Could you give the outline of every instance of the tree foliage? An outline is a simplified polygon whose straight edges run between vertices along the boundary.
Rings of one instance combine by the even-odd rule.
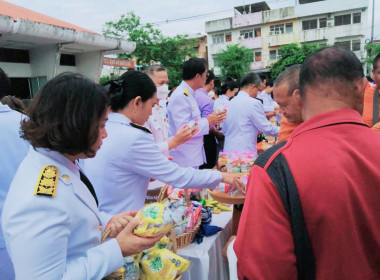
[[[276,79],[282,71],[283,71],[287,68],[293,65],[298,64],[302,64],[308,54],[320,48],[320,46],[313,44],[309,45],[307,44],[303,44],[299,45],[295,43],[281,47],[280,50],[281,55],[279,60],[272,65],[271,70],[271,78]]]
[[[374,43],[372,43],[365,46],[365,51],[366,49],[368,53],[368,57],[366,58],[366,62],[370,64],[372,64],[373,61],[376,55],[380,54],[380,44]]]
[[[239,79],[243,77],[246,73],[250,71],[250,66],[253,60],[253,52],[249,49],[243,46],[239,46],[239,43],[234,45],[229,45],[225,50],[218,54],[217,53],[216,59],[221,69],[221,76],[224,78],[230,77],[235,79]]]
[[[121,39],[128,40],[136,42],[136,50],[130,54],[119,54],[117,58],[126,59],[136,58],[137,65],[146,66],[153,64],[160,64],[167,68],[170,82],[170,86],[178,85],[181,80],[183,62],[189,57],[196,55],[196,44],[200,40],[187,38],[189,37],[185,35],[177,35],[173,37],[167,37],[162,34],[161,30],[154,28],[152,24],[148,23],[142,23],[141,18],[131,12],[121,16],[120,20],[106,22],[103,30],[103,34]]]

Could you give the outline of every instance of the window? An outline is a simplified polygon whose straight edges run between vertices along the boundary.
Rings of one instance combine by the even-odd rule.
[[[213,55],[212,58],[213,56],[214,66],[215,67],[219,67],[219,61],[217,59],[217,55]]]
[[[254,37],[261,37],[261,28],[254,28]]]
[[[319,18],[319,28],[323,28],[327,27],[327,18],[326,17],[324,18]]]
[[[343,48],[347,50],[356,51],[360,51],[361,49],[361,43],[360,39],[355,39],[357,40],[336,42],[335,45],[336,46]]]
[[[360,48],[361,43],[360,40],[353,40],[352,43],[352,51],[360,51],[361,47]]]
[[[285,25],[286,29],[286,33],[292,33],[293,31],[293,23],[286,23]]]
[[[243,39],[253,38],[253,29],[248,29],[246,30],[241,30],[240,33],[240,37]]]
[[[317,28],[317,19],[314,19],[310,20],[302,21],[302,30],[318,29]]]
[[[224,34],[216,34],[218,35],[214,35],[212,36],[213,44],[217,44],[224,43]]]
[[[60,61],[60,65],[69,66],[76,66],[76,64],[75,55],[63,54],[61,54]]]
[[[259,52],[254,52],[254,61],[257,62],[262,61],[262,56],[261,51],[257,51]]]
[[[342,41],[341,42],[337,42],[336,41],[335,46],[348,50],[351,50],[351,41]]]
[[[270,53],[270,60],[274,60],[277,59],[277,50],[270,50],[269,55]]]
[[[231,33],[227,33],[229,34],[225,34],[225,41],[227,42],[231,42],[232,40],[232,38]]]
[[[0,48],[0,62],[4,62],[23,63],[30,63],[29,52],[28,50],[12,49],[4,48]]]
[[[345,15],[335,16],[334,21],[335,19],[335,26],[346,25],[351,24],[351,14],[347,14]]]
[[[278,25],[274,25],[270,26],[270,30],[271,34],[269,35],[276,34],[283,34],[284,32],[284,24],[280,24]]]
[[[353,13],[353,21],[354,25],[356,23],[360,23],[361,21],[361,13],[359,12],[357,13]]]

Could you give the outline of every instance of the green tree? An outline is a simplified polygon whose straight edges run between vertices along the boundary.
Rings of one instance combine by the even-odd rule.
[[[365,51],[366,49],[368,53],[368,57],[366,58],[367,66],[367,73],[371,73],[372,63],[376,55],[380,54],[380,44],[374,43],[372,43],[365,46]]]
[[[309,45],[307,44],[303,44],[299,45],[295,43],[281,47],[280,50],[281,56],[280,54],[280,59],[271,66],[271,78],[276,79],[282,71],[291,66],[295,64],[302,64],[307,55],[312,52],[320,48],[320,46],[313,44]]]
[[[153,25],[149,23],[142,23],[141,18],[131,12],[121,16],[120,20],[106,22],[102,34],[122,39],[136,42],[136,50],[130,54],[119,54],[117,58],[126,59],[136,58],[138,65],[147,66],[153,64],[160,64],[167,68],[171,87],[178,85],[181,80],[183,62],[189,57],[196,55],[196,43],[200,40],[196,39],[191,39],[184,35],[179,35],[172,37],[164,36],[160,30],[153,27]]]
[[[132,59],[134,56],[137,60],[137,64],[149,65],[154,58],[154,54],[158,49],[157,43],[159,42],[162,35],[161,31],[155,28],[149,23],[144,24],[141,22],[141,18],[136,15],[132,12],[128,12],[127,14],[121,16],[119,20],[106,22],[103,30],[103,34],[109,36],[114,37],[120,39],[132,41],[136,42],[136,47],[135,51],[130,54],[119,54],[117,58],[126,59]]]
[[[243,46],[239,46],[239,44],[234,45],[229,45],[225,50],[218,54],[217,53],[216,59],[221,69],[221,76],[224,78],[230,77],[236,79],[243,77],[246,73],[250,71],[250,66],[253,60],[253,51]]]

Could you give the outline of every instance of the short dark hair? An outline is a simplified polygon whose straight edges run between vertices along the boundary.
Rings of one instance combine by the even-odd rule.
[[[251,72],[247,74],[246,74],[242,79],[240,83],[240,88],[243,88],[252,84],[255,84],[256,86],[260,86],[261,82],[262,82],[260,76],[255,73]]]
[[[75,154],[83,153],[92,158],[96,152],[90,148],[97,141],[99,134],[99,125],[101,118],[106,112],[108,104],[105,90],[101,86],[79,74],[71,73],[64,73],[47,82],[37,93],[32,101],[28,110],[29,115],[29,119],[24,120],[22,124],[22,137],[30,142],[33,147],[37,147],[46,148],[64,154],[77,155]]]
[[[10,80],[4,71],[0,68],[0,100],[5,96],[7,95],[11,86],[11,84]]]
[[[277,87],[284,83],[287,83],[288,87],[287,95],[290,96],[295,91],[293,90],[299,89],[299,78],[301,66],[301,64],[296,64],[289,67],[282,72],[276,79],[273,86]]]
[[[301,66],[299,86],[301,96],[305,95],[306,87],[314,87],[319,85],[317,84],[328,83],[333,85],[338,82],[343,85],[352,86],[355,81],[364,77],[362,64],[353,52],[337,47],[326,47],[318,50],[308,55]]]
[[[375,69],[376,70],[378,66],[378,62],[380,61],[380,53],[376,55],[373,61],[373,69]]]
[[[206,63],[205,59],[201,58],[191,58],[183,63],[183,80],[190,80],[194,78],[197,74],[202,75],[206,70]]]
[[[215,80],[215,76],[213,72],[210,70],[208,70],[207,74],[206,83],[204,84],[208,85],[211,81]]]
[[[168,70],[164,67],[160,65],[152,65],[147,67],[146,67],[143,72],[149,76],[150,77],[154,76],[155,72],[167,71]]]
[[[113,80],[104,86],[109,88],[108,92],[111,102],[111,109],[115,112],[124,108],[129,104],[129,102],[139,96],[140,96],[143,102],[144,102],[153,97],[157,90],[155,85],[151,78],[146,74],[138,71],[130,70],[120,76],[117,80]]]
[[[223,84],[220,89],[219,94],[219,95],[226,94],[226,93],[228,90],[233,91],[234,89],[239,87],[237,83],[236,82],[232,80],[233,81],[228,81]]]

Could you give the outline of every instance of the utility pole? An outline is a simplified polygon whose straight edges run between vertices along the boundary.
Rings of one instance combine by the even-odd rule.
[[[374,18],[375,4],[375,0],[373,0],[372,9],[372,18],[371,33],[371,42],[369,43],[372,43],[374,38]]]

